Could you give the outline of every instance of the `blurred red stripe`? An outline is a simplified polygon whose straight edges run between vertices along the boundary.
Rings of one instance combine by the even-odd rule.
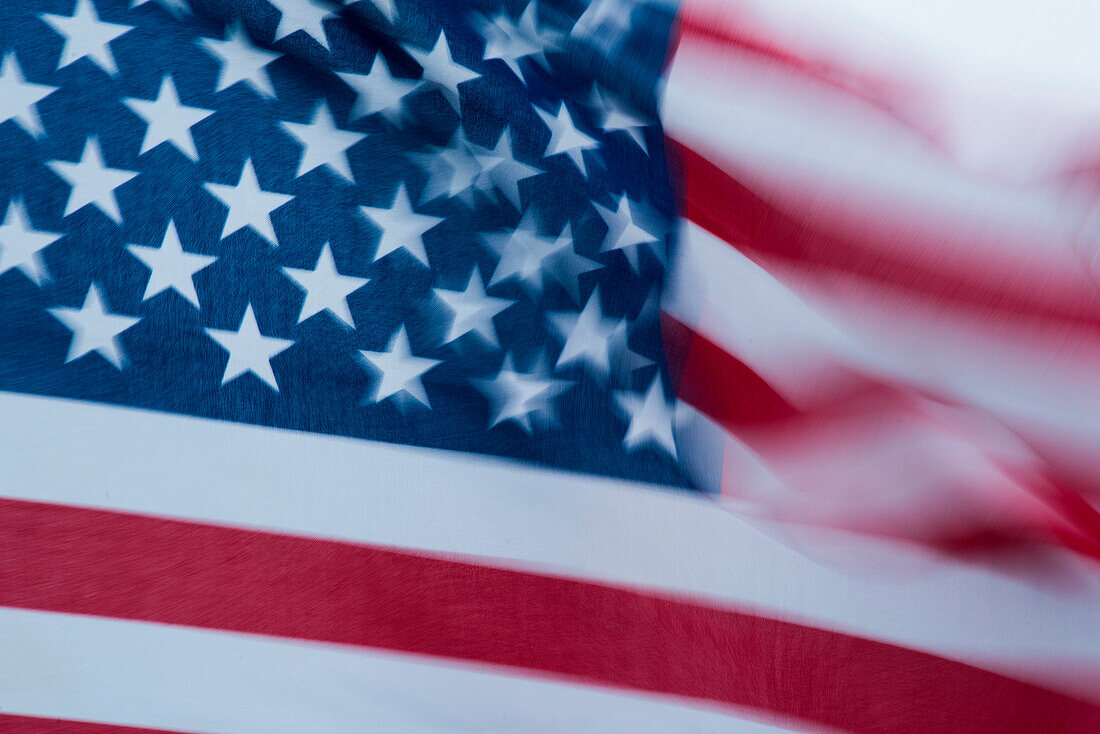
[[[779,210],[701,153],[670,138],[666,145],[680,174],[684,216],[749,256],[772,258],[793,266],[849,273],[956,308],[965,308],[1004,318],[1036,318],[1077,325],[1100,331],[1100,292],[1069,303],[1062,300],[1063,293],[1053,293],[1049,300],[1029,297],[1021,292],[1002,288],[979,273],[951,269],[950,263],[905,256],[895,250],[818,228]]]
[[[800,414],[760,376],[748,366],[715,343],[667,313],[661,313],[662,337],[672,380],[679,399],[698,409],[723,426],[732,429],[745,424],[767,423],[793,418]]]
[[[152,729],[111,724],[75,721],[59,719],[5,714],[0,714],[0,732],[7,734],[185,734],[159,729]],[[120,691],[119,696],[126,696],[126,691]]]

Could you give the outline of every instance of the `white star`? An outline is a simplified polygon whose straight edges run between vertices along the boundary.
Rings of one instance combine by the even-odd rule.
[[[573,383],[542,377],[543,371],[536,366],[529,374],[515,371],[510,353],[505,358],[498,374],[495,378],[474,380],[474,385],[490,402],[493,414],[490,419],[490,428],[510,419],[530,435],[532,431],[532,417],[537,417],[551,424],[555,419],[555,414],[551,401],[570,387]]]
[[[274,246],[278,245],[271,218],[271,213],[291,200],[293,196],[264,190],[260,188],[251,159],[247,159],[238,182],[233,185],[205,183],[205,188],[229,208],[225,224],[221,235],[222,239],[243,228],[251,226],[253,230]]]
[[[41,137],[45,132],[36,108],[37,103],[57,89],[56,87],[32,83],[26,81],[14,52],[9,52],[0,59],[0,122],[12,119],[33,137]]]
[[[281,126],[303,146],[303,154],[295,177],[299,177],[319,166],[327,165],[331,171],[341,176],[349,182],[355,183],[346,151],[367,136],[365,134],[339,129],[336,124],[330,108],[322,101],[316,108],[311,121],[307,124],[282,121]]]
[[[63,68],[83,57],[87,56],[111,77],[119,72],[108,44],[134,27],[132,26],[104,22],[100,21],[92,0],[77,0],[73,16],[63,16],[51,14],[43,14],[41,18],[66,39],[57,68]]]
[[[349,295],[368,283],[369,279],[343,275],[337,272],[330,246],[327,242],[323,247],[313,270],[283,267],[285,274],[307,293],[298,320],[298,324],[316,314],[326,310],[350,327],[355,328],[350,309],[346,300]]]
[[[596,287],[580,314],[569,312],[558,312],[549,314],[550,320],[561,338],[565,340],[555,368],[559,369],[577,362],[586,362],[600,375],[605,378],[609,375],[611,367],[611,351],[614,345],[613,338],[621,325],[620,321],[604,317],[600,303],[599,290]]]
[[[360,210],[371,222],[381,229],[381,236],[375,257],[375,261],[398,249],[404,249],[424,265],[428,266],[427,254],[423,242],[423,234],[445,220],[441,217],[418,214],[413,211],[404,184],[400,184],[393,203],[389,208],[361,206]]]
[[[551,138],[544,153],[546,157],[564,153],[571,159],[582,173],[587,176],[583,155],[583,150],[590,150],[598,148],[598,142],[590,136],[578,130],[567,107],[564,102],[559,105],[557,113],[551,113],[538,107],[535,110],[551,132]]]
[[[519,59],[529,56],[545,67],[546,60],[543,54],[548,50],[557,50],[559,41],[556,34],[548,38],[539,32],[537,24],[537,2],[531,2],[525,8],[518,21],[514,21],[505,11],[492,18],[486,18],[480,25],[481,34],[486,40],[485,59],[499,59],[505,63],[522,82],[523,78],[519,64]]]
[[[629,32],[632,12],[631,0],[592,0],[573,27],[572,36],[595,46],[597,50],[607,53]]]
[[[601,378],[607,379],[613,372],[616,378],[624,381],[629,380],[633,371],[654,363],[630,349],[627,319],[609,319],[604,317],[600,304],[598,287],[593,292],[581,314],[570,312],[549,313],[551,323],[564,343],[555,368],[566,367],[575,362],[584,362],[591,366]]]
[[[187,252],[183,250],[174,222],[170,219],[160,248],[136,245],[130,245],[127,249],[147,266],[151,271],[143,297],[143,302],[163,291],[173,289],[197,308],[201,308],[193,280],[194,274],[213,263],[217,257]]]
[[[433,289],[434,293],[453,313],[453,319],[444,343],[449,343],[470,332],[475,333],[491,346],[499,346],[498,340],[493,322],[493,317],[515,304],[512,300],[487,296],[479,270],[475,266],[464,291],[454,291],[437,288]]]
[[[608,227],[601,250],[605,252],[616,250],[622,250],[633,270],[637,273],[639,265],[638,251],[642,245],[649,245],[654,248],[660,244],[658,238],[637,224],[637,203],[625,196],[619,197],[615,210],[593,202],[595,208]],[[654,249],[655,254],[660,258],[660,254]]]
[[[485,238],[500,258],[495,268],[490,282],[490,286],[517,279],[531,294],[537,294],[543,286],[543,281],[541,268],[543,259],[553,250],[554,242],[538,234],[534,210],[528,210],[514,229],[504,235],[490,235]]]
[[[458,88],[460,84],[479,78],[481,75],[454,61],[445,33],[441,31],[436,43],[429,53],[415,48],[406,49],[423,69],[423,79],[434,83],[456,112],[461,112]]]
[[[281,13],[280,19],[275,31],[274,41],[278,41],[300,30],[309,35],[327,50],[330,50],[323,24],[324,19],[335,17],[331,11],[331,6],[319,0],[268,0],[268,3]]]
[[[383,17],[391,24],[395,22],[398,16],[398,12],[395,4],[395,0],[368,0],[369,3],[374,6]]]
[[[636,142],[643,152],[648,153],[644,132],[647,125],[642,119],[625,112],[618,108],[611,108],[600,123],[606,132],[623,131]]]
[[[251,372],[278,393],[279,388],[270,363],[271,359],[294,344],[292,340],[264,336],[260,332],[250,303],[247,308],[237,331],[208,328],[204,329],[210,337],[229,353],[228,359],[221,383],[223,385],[243,374]]]
[[[419,88],[423,82],[419,80],[411,80],[393,76],[388,63],[378,51],[367,74],[344,72],[337,72],[339,77],[356,92],[357,97],[349,116],[350,121],[381,112],[395,122],[400,118],[402,108],[401,101],[404,97]]]
[[[392,338],[387,349],[381,352],[361,351],[362,358],[380,374],[380,379],[374,387],[369,401],[375,403],[403,392],[430,408],[430,403],[422,382],[422,375],[440,364],[440,360],[429,359],[413,356],[410,347],[405,327],[401,326]]]
[[[114,191],[118,187],[137,176],[138,172],[120,169],[110,168],[105,165],[97,139],[93,136],[88,138],[79,161],[50,160],[45,163],[56,175],[63,179],[72,187],[63,216],[68,216],[88,204],[93,204],[117,223],[121,223],[122,218]]]
[[[673,434],[674,405],[666,401],[659,374],[654,379],[643,398],[638,393],[630,391],[616,391],[615,396],[617,406],[629,423],[623,442],[627,450],[633,450],[648,443],[653,443],[662,448],[675,459],[677,455]]]
[[[522,82],[523,78],[518,59],[541,52],[542,47],[537,38],[537,29],[533,28],[533,14],[536,3],[531,3],[525,10],[518,23],[514,22],[504,10],[492,18],[486,18],[481,24],[481,33],[486,40],[485,60],[499,59],[504,62]]]
[[[472,187],[478,178],[482,170],[478,159],[471,153],[462,136],[456,135],[458,147],[450,147],[427,153],[414,153],[413,157],[428,175],[428,180],[422,195],[422,201],[430,201],[445,196],[449,198],[459,196],[469,204],[473,206]]]
[[[90,286],[83,304],[81,308],[57,307],[48,309],[50,313],[72,331],[73,335],[65,362],[70,362],[92,351],[96,351],[112,365],[121,370],[126,359],[118,338],[120,334],[135,325],[141,318],[111,314],[106,311],[101,293],[94,283]]]
[[[628,322],[624,319],[618,322],[618,326],[610,339],[612,359],[612,369],[617,379],[623,382],[629,381],[634,371],[654,364],[653,360],[647,358],[631,349],[629,343]]]
[[[159,88],[156,99],[151,101],[135,98],[126,98],[121,101],[148,124],[140,152],[144,154],[161,143],[170,142],[182,153],[195,162],[199,158],[190,128],[200,121],[213,114],[214,110],[182,105],[173,81],[171,75],[165,75]]]
[[[594,86],[592,90],[592,104],[601,114],[600,127],[608,134],[617,131],[622,131],[635,141],[642,151],[648,154],[648,150],[644,133],[645,128],[650,124],[647,120],[626,111],[610,96],[602,93]]]
[[[25,275],[37,285],[41,286],[48,276],[45,264],[41,254],[42,250],[64,235],[59,233],[36,230],[31,223],[23,202],[19,199],[13,199],[9,203],[3,223],[0,227],[0,275],[15,267],[21,269]]]
[[[529,210],[513,231],[504,235],[488,236],[488,242],[498,253],[500,259],[490,281],[490,286],[516,279],[533,296],[537,296],[549,280],[555,280],[568,292],[576,303],[580,300],[580,276],[584,273],[599,269],[602,265],[580,255],[573,251],[571,227],[568,223],[555,240],[550,240],[538,234],[534,221],[534,213]]]
[[[259,95],[273,98],[277,96],[271,82],[270,73],[264,68],[282,55],[253,45],[240,23],[229,29],[225,40],[204,37],[199,40],[205,50],[219,62],[218,81],[216,91],[220,91],[240,82],[245,82]]]
[[[178,18],[190,13],[190,9],[189,0],[153,0],[158,4],[167,10],[173,15]],[[132,0],[130,7],[134,8],[151,1],[149,0]]]
[[[482,149],[476,156],[482,169],[476,185],[483,190],[493,186],[503,193],[516,208],[522,210],[522,206],[519,188],[519,181],[544,173],[542,170],[521,162],[514,157],[507,129],[505,129],[493,150]]]

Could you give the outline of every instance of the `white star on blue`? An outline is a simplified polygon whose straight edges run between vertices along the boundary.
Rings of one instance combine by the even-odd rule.
[[[671,425],[676,403],[669,397],[655,300],[672,245],[674,197],[658,146],[663,137],[655,114],[662,44],[635,38],[631,50],[592,64],[572,64],[580,5],[552,0],[461,0],[440,4],[396,0],[338,3],[327,0],[50,0],[8,2],[0,22],[0,171],[0,389],[112,402],[156,411],[490,455],[584,472],[684,485]],[[633,26],[599,10],[585,15],[588,33],[629,36]]]

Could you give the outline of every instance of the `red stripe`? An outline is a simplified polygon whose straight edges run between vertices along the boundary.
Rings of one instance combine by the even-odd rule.
[[[661,326],[663,343],[671,378],[679,399],[696,408],[724,427],[733,430],[745,424],[769,423],[796,417],[801,413],[786,401],[754,370],[718,345],[669,314],[661,312]]]
[[[40,503],[0,499],[0,605],[148,621],[375,647],[526,669],[616,687],[705,699],[863,734],[1066,733],[1100,731],[1100,707],[954,661],[858,637],[631,589],[437,558],[381,548]]]
[[[1056,513],[1065,520],[1065,525],[1056,526],[1053,530],[1060,540],[1069,548],[1083,555],[1100,561],[1100,512],[1085,500],[1083,490],[1074,488],[1073,483],[1060,477],[1052,478],[1052,487],[1051,494],[1043,498]]]
[[[701,154],[674,140],[667,139],[667,147],[675,165],[679,165],[683,190],[683,205],[686,218],[750,256],[761,256],[827,273],[831,271],[853,274],[957,307],[968,308],[1003,318],[1019,316],[1055,320],[1100,330],[1100,293],[1082,294],[1077,301],[1059,303],[1005,291],[995,283],[983,282],[969,272],[954,272],[918,258],[908,258],[894,251],[887,252],[873,241],[866,242],[815,228],[779,210]],[[1060,296],[1047,289],[1046,296]]]
[[[0,714],[0,732],[7,734],[182,734],[179,732],[170,732],[165,730],[66,720],[5,714]],[[119,691],[120,696],[126,695],[126,691]]]

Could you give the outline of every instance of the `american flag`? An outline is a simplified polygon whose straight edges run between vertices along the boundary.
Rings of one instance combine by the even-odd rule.
[[[1081,255],[1080,205],[992,184],[947,163],[896,87],[799,57],[788,40],[749,34],[713,3],[676,8],[662,0],[360,0],[0,0],[0,731],[88,733],[513,732],[1100,732],[1100,590],[1095,361],[1088,338],[1046,362],[1019,356],[1076,329],[1093,337],[1100,296]],[[1007,568],[956,551],[995,538],[1026,560]],[[1051,391],[1054,369],[1074,390]]]

